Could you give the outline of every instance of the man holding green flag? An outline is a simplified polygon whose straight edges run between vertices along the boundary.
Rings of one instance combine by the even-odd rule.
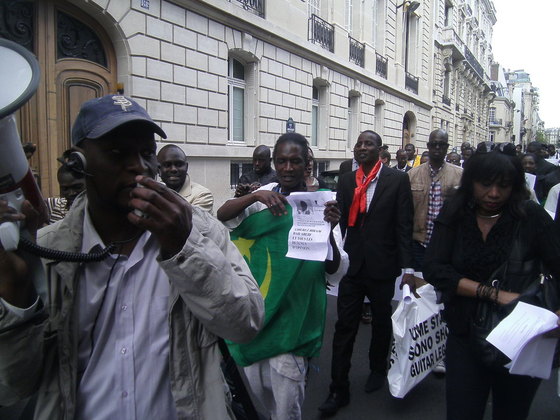
[[[311,261],[285,257],[288,250],[288,234],[293,223],[291,209],[288,205],[286,196],[293,192],[306,190],[304,175],[309,159],[307,139],[296,133],[286,133],[279,138],[274,148],[273,159],[279,182],[266,185],[251,194],[229,200],[218,210],[217,217],[232,230],[231,237],[247,261],[265,300],[265,324],[255,339],[245,344],[228,343],[231,354],[237,363],[243,367],[253,393],[267,410],[266,415],[273,419],[300,419],[308,359],[318,354],[322,344],[326,306],[326,273],[343,275],[347,264],[347,256],[334,238],[340,238],[340,229],[336,226],[341,216],[336,201],[329,201],[325,204],[324,219],[331,223],[330,243],[333,249],[333,260]]]

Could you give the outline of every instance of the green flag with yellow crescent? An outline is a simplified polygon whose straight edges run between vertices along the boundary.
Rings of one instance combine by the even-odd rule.
[[[321,346],[325,320],[326,303],[325,262],[299,260],[286,257],[288,246],[288,235],[293,223],[291,209],[288,205],[288,215],[280,216],[273,216],[268,209],[250,215],[235,229],[231,232],[231,238],[243,255],[259,285],[265,304],[265,322],[261,331],[251,342],[243,344],[228,342],[230,352],[237,364],[243,366],[284,353],[291,353],[301,356],[312,357],[317,355]]]

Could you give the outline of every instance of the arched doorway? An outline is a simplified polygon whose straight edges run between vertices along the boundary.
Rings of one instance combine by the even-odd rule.
[[[110,38],[98,23],[81,10],[65,1],[57,0],[40,0],[32,1],[8,0],[0,3],[0,36],[14,41],[24,46],[37,56],[41,69],[40,85],[35,96],[23,107],[17,113],[18,126],[23,143],[32,142],[37,146],[37,151],[31,161],[31,165],[40,175],[42,192],[46,196],[58,195],[58,184],[55,176],[59,165],[56,160],[70,145],[70,135],[71,125],[83,101],[112,92],[116,92],[116,56]]]
[[[409,143],[415,144],[416,127],[417,123],[415,114],[411,111],[407,111],[403,117],[402,134],[402,147]]]

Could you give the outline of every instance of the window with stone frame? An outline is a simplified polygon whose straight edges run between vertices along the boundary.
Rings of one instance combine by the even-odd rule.
[[[318,78],[313,81],[312,94],[311,136],[311,146],[315,146],[324,149],[327,147],[328,131],[327,132],[329,113],[329,94],[327,81]]]
[[[386,23],[386,0],[374,0],[372,8],[372,43],[377,53],[384,56],[385,27]]]
[[[353,1],[355,0],[346,0],[345,9],[345,28],[347,32],[351,35],[353,30]]]
[[[307,0],[308,10],[308,17],[311,17],[313,14],[320,17],[321,15],[321,0]]]
[[[348,127],[347,131],[348,135],[348,145],[351,150],[358,136],[360,111],[360,105],[361,97],[359,92],[354,90],[349,92],[348,99]]]
[[[444,27],[451,27],[453,23],[453,5],[447,0],[446,0],[444,6]]]
[[[258,62],[253,55],[245,51],[237,51],[234,53],[230,53],[228,64],[228,75],[227,79],[228,83],[228,138],[230,143],[244,143],[252,145],[256,142],[257,131],[256,124],[258,120],[258,88],[256,84],[256,79]]]
[[[232,142],[245,142],[245,129],[244,125],[245,115],[245,89],[246,85],[245,78],[245,68],[244,64],[235,58],[230,57],[228,64],[228,77],[229,113],[229,140]]]
[[[319,109],[319,88],[313,85],[312,92],[312,107],[311,130],[311,146],[318,146],[318,131]]]

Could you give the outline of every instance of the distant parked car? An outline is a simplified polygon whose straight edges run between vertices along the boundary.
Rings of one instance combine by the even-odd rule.
[[[327,185],[327,187],[333,191],[336,191],[339,175],[339,170],[337,169],[335,170],[329,170],[321,172],[319,176],[322,181]]]

